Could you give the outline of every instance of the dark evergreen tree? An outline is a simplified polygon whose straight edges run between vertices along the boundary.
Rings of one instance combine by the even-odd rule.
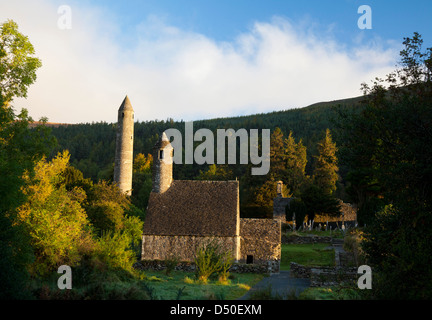
[[[338,167],[336,153],[337,150],[336,145],[332,140],[331,134],[328,128],[325,133],[325,137],[318,144],[318,154],[316,157],[315,166],[313,176],[313,183],[320,188],[326,193],[333,194],[336,189],[336,183],[338,179]]]
[[[368,206],[370,211],[363,210],[362,214],[368,213],[366,217],[358,216],[369,222],[365,232],[364,250],[374,273],[374,292],[376,297],[388,299],[428,299],[432,294],[432,272],[429,267],[432,263],[432,234],[429,229],[432,222],[432,172],[431,167],[432,149],[427,147],[432,145],[432,48],[422,49],[422,38],[418,33],[414,33],[413,37],[404,39],[404,48],[401,52],[401,59],[398,69],[383,79],[376,79],[371,86],[363,84],[365,96],[364,106],[359,112],[350,114],[343,111],[339,125],[343,130],[341,154],[343,160],[351,170],[350,182],[359,195],[361,210]]]

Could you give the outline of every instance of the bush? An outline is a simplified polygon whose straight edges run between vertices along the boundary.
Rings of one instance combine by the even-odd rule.
[[[224,250],[216,240],[213,240],[203,245],[197,250],[195,258],[195,263],[197,267],[197,280],[203,283],[207,283],[210,276],[216,273],[220,273],[220,276],[224,279],[228,279],[228,270],[231,266],[232,262],[232,252]]]
[[[171,272],[173,271],[178,264],[179,263],[179,259],[176,256],[172,255],[165,259],[165,264],[166,268],[165,272],[167,276],[170,276]]]
[[[429,299],[432,295],[432,271],[430,267],[432,263],[432,236],[430,229],[432,222],[432,212],[429,208],[396,206],[388,205],[376,215],[374,223],[365,228],[365,238],[362,243],[362,247],[370,264],[373,268],[374,294],[376,298],[389,299]]]
[[[131,270],[135,259],[136,261],[134,251],[130,249],[131,242],[131,238],[127,233],[118,231],[114,232],[110,231],[106,231],[98,240],[98,245],[97,254],[100,259],[106,262],[110,268],[114,269],[119,268],[126,270]]]
[[[348,234],[344,237],[344,242],[343,247],[345,251],[353,253],[356,266],[358,266],[362,265],[366,263],[363,248],[362,250],[361,244],[364,238],[363,235],[363,231],[362,231],[358,229],[352,229],[354,230],[350,230]]]

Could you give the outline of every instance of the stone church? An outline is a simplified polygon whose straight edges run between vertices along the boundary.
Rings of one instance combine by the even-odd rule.
[[[234,260],[239,263],[265,264],[270,272],[279,272],[281,252],[281,219],[250,219],[240,218],[239,181],[217,181],[173,180],[173,148],[163,132],[153,149],[153,171],[152,182],[153,186],[149,199],[142,239],[142,260],[163,260],[173,256],[182,261],[193,261],[197,249],[203,244],[215,240],[233,255]],[[129,130],[133,121],[133,110],[131,106],[127,106],[129,110],[127,121],[130,123],[125,124],[124,104],[119,110],[119,121],[117,141],[125,142],[132,144],[133,139],[130,135],[130,131],[126,131],[126,140],[122,135],[125,130]],[[127,161],[122,161],[122,156],[116,154],[116,166],[126,166],[129,173],[129,166],[130,154],[126,153]],[[122,191],[129,192],[131,188],[131,178],[127,177],[127,184]],[[118,152],[128,149],[123,145]],[[117,184],[121,187],[121,181],[116,180]],[[128,98],[127,104],[131,105]],[[114,170],[123,171],[119,168]]]

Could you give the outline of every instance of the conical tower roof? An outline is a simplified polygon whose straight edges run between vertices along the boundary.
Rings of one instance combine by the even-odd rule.
[[[171,144],[165,132],[163,132],[161,136],[160,134],[158,141],[156,143],[153,148],[157,148],[157,149],[166,147],[167,146],[171,147],[172,148]]]
[[[133,109],[129,99],[127,95],[126,96],[121,105],[119,109],[119,111],[129,110],[133,111]]]

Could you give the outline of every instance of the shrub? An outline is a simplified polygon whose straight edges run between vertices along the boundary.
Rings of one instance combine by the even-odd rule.
[[[184,282],[187,284],[193,284],[196,282],[194,280],[186,276],[184,279]]]
[[[366,254],[368,262],[373,269],[373,292],[376,299],[427,299],[432,296],[432,271],[430,267],[432,263],[432,236],[430,229],[432,222],[432,210],[428,208],[389,205],[376,214],[374,223],[365,228],[365,239],[362,243],[362,247]]]
[[[357,229],[352,229],[344,238],[344,242],[343,247],[345,251],[353,253],[355,262],[357,266],[359,266],[363,264],[365,264],[365,259],[363,250],[361,247],[361,243],[364,238],[363,236],[363,232],[361,230]]]
[[[224,250],[216,240],[212,240],[206,244],[204,244],[198,248],[195,258],[195,263],[197,267],[197,280],[203,283],[207,283],[209,277],[215,273],[221,273],[219,276],[228,278],[228,270],[232,263],[232,255],[230,251]]]
[[[171,273],[175,268],[178,264],[179,263],[179,259],[175,256],[173,255],[171,255],[165,259],[165,264],[166,268],[165,272],[167,276],[170,276]]]
[[[130,237],[127,233],[118,231],[114,232],[108,231],[104,232],[98,241],[98,246],[97,253],[100,258],[107,263],[110,268],[119,268],[127,270],[131,270],[132,265],[135,260],[135,256],[134,251],[130,249],[131,241]]]
[[[64,178],[61,173],[69,166],[69,152],[60,153],[49,163],[45,158],[35,164],[34,176],[26,175],[26,185],[22,192],[27,196],[27,201],[20,206],[17,211],[17,224],[23,227],[30,239],[30,244],[34,251],[36,260],[28,268],[33,275],[47,275],[58,266],[64,264],[75,266],[81,258],[81,253],[91,242],[88,230],[89,221],[81,203],[85,197],[84,191],[78,187],[68,191],[63,184]]]

